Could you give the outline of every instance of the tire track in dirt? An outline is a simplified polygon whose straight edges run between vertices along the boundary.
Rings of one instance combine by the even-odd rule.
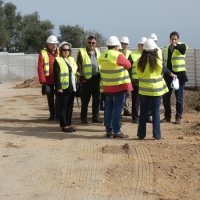
[[[118,160],[118,164],[113,165],[110,169],[110,173],[106,174],[106,181],[108,186],[107,187],[114,191],[115,189],[115,185],[119,186],[118,187],[117,192],[118,190],[118,196],[116,191],[114,192],[116,196],[109,199],[135,199],[140,200],[147,199],[151,198],[148,195],[149,191],[151,191],[152,175],[152,161],[149,153],[147,149],[146,149],[141,145],[130,145],[128,156],[127,155],[123,155],[123,159],[121,155],[121,158],[117,153],[113,158],[113,163],[115,162],[114,161]],[[122,163],[124,164],[119,164]]]

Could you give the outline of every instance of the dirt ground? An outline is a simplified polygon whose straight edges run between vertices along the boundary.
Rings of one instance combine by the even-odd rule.
[[[147,138],[143,141],[137,140],[136,133],[137,129],[137,125],[131,123],[130,117],[123,117],[122,122],[122,131],[130,137],[127,139],[106,139],[103,125],[91,124],[82,126],[79,119],[80,110],[76,101],[73,116],[73,125],[77,128],[77,132],[71,134],[61,132],[57,121],[51,122],[47,121],[48,115],[46,97],[41,95],[41,91],[37,84],[31,84],[31,81],[22,84],[12,83],[0,83],[0,200],[119,200],[200,200],[200,112],[200,92],[190,89],[185,91],[185,112],[181,126],[173,123],[161,124],[162,134],[163,139],[156,141],[152,139],[152,125],[148,123],[148,133]],[[161,105],[161,119],[163,116],[163,108]],[[104,115],[101,111],[101,119]],[[173,105],[173,114],[175,109]]]

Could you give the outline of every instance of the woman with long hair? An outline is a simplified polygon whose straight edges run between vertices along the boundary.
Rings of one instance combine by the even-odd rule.
[[[140,113],[139,124],[138,128],[137,135],[139,139],[144,139],[146,136],[146,121],[150,104],[151,103],[153,123],[153,138],[157,140],[161,139],[160,120],[160,104],[161,96],[168,91],[167,87],[164,80],[162,76],[162,72],[163,68],[162,64],[162,60],[159,59],[157,52],[157,46],[154,41],[153,39],[147,39],[147,40],[144,44],[144,49],[140,58],[138,61],[137,66],[137,74],[139,78],[139,83],[140,105]]]

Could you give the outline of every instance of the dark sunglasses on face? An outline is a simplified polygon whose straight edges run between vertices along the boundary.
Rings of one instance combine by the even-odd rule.
[[[62,51],[72,51],[69,49],[62,49]]]
[[[88,42],[88,44],[93,44],[93,45],[97,43],[95,42]]]

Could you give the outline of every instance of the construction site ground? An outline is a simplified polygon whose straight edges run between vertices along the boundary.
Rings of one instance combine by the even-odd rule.
[[[78,130],[72,134],[61,132],[58,121],[48,122],[48,112],[46,96],[42,96],[40,87],[36,84],[30,85],[27,81],[22,84],[18,83],[4,83],[0,84],[0,194],[0,200],[200,200],[200,91],[191,89],[185,91],[185,109],[181,125],[174,124],[175,106],[173,102],[173,117],[171,123],[161,123],[162,139],[157,141],[153,140],[152,135],[152,124],[148,123],[147,136],[145,140],[138,140],[136,135],[138,125],[131,123],[131,117],[122,117],[122,129],[123,133],[129,135],[129,139],[109,139],[105,137],[105,127],[101,124],[93,124],[91,121],[91,104],[89,108],[89,125],[82,125],[80,122],[80,109],[77,104],[76,99],[73,114],[73,126]],[[161,103],[161,118],[163,118],[163,107]],[[101,119],[103,119],[103,111],[100,112]]]

